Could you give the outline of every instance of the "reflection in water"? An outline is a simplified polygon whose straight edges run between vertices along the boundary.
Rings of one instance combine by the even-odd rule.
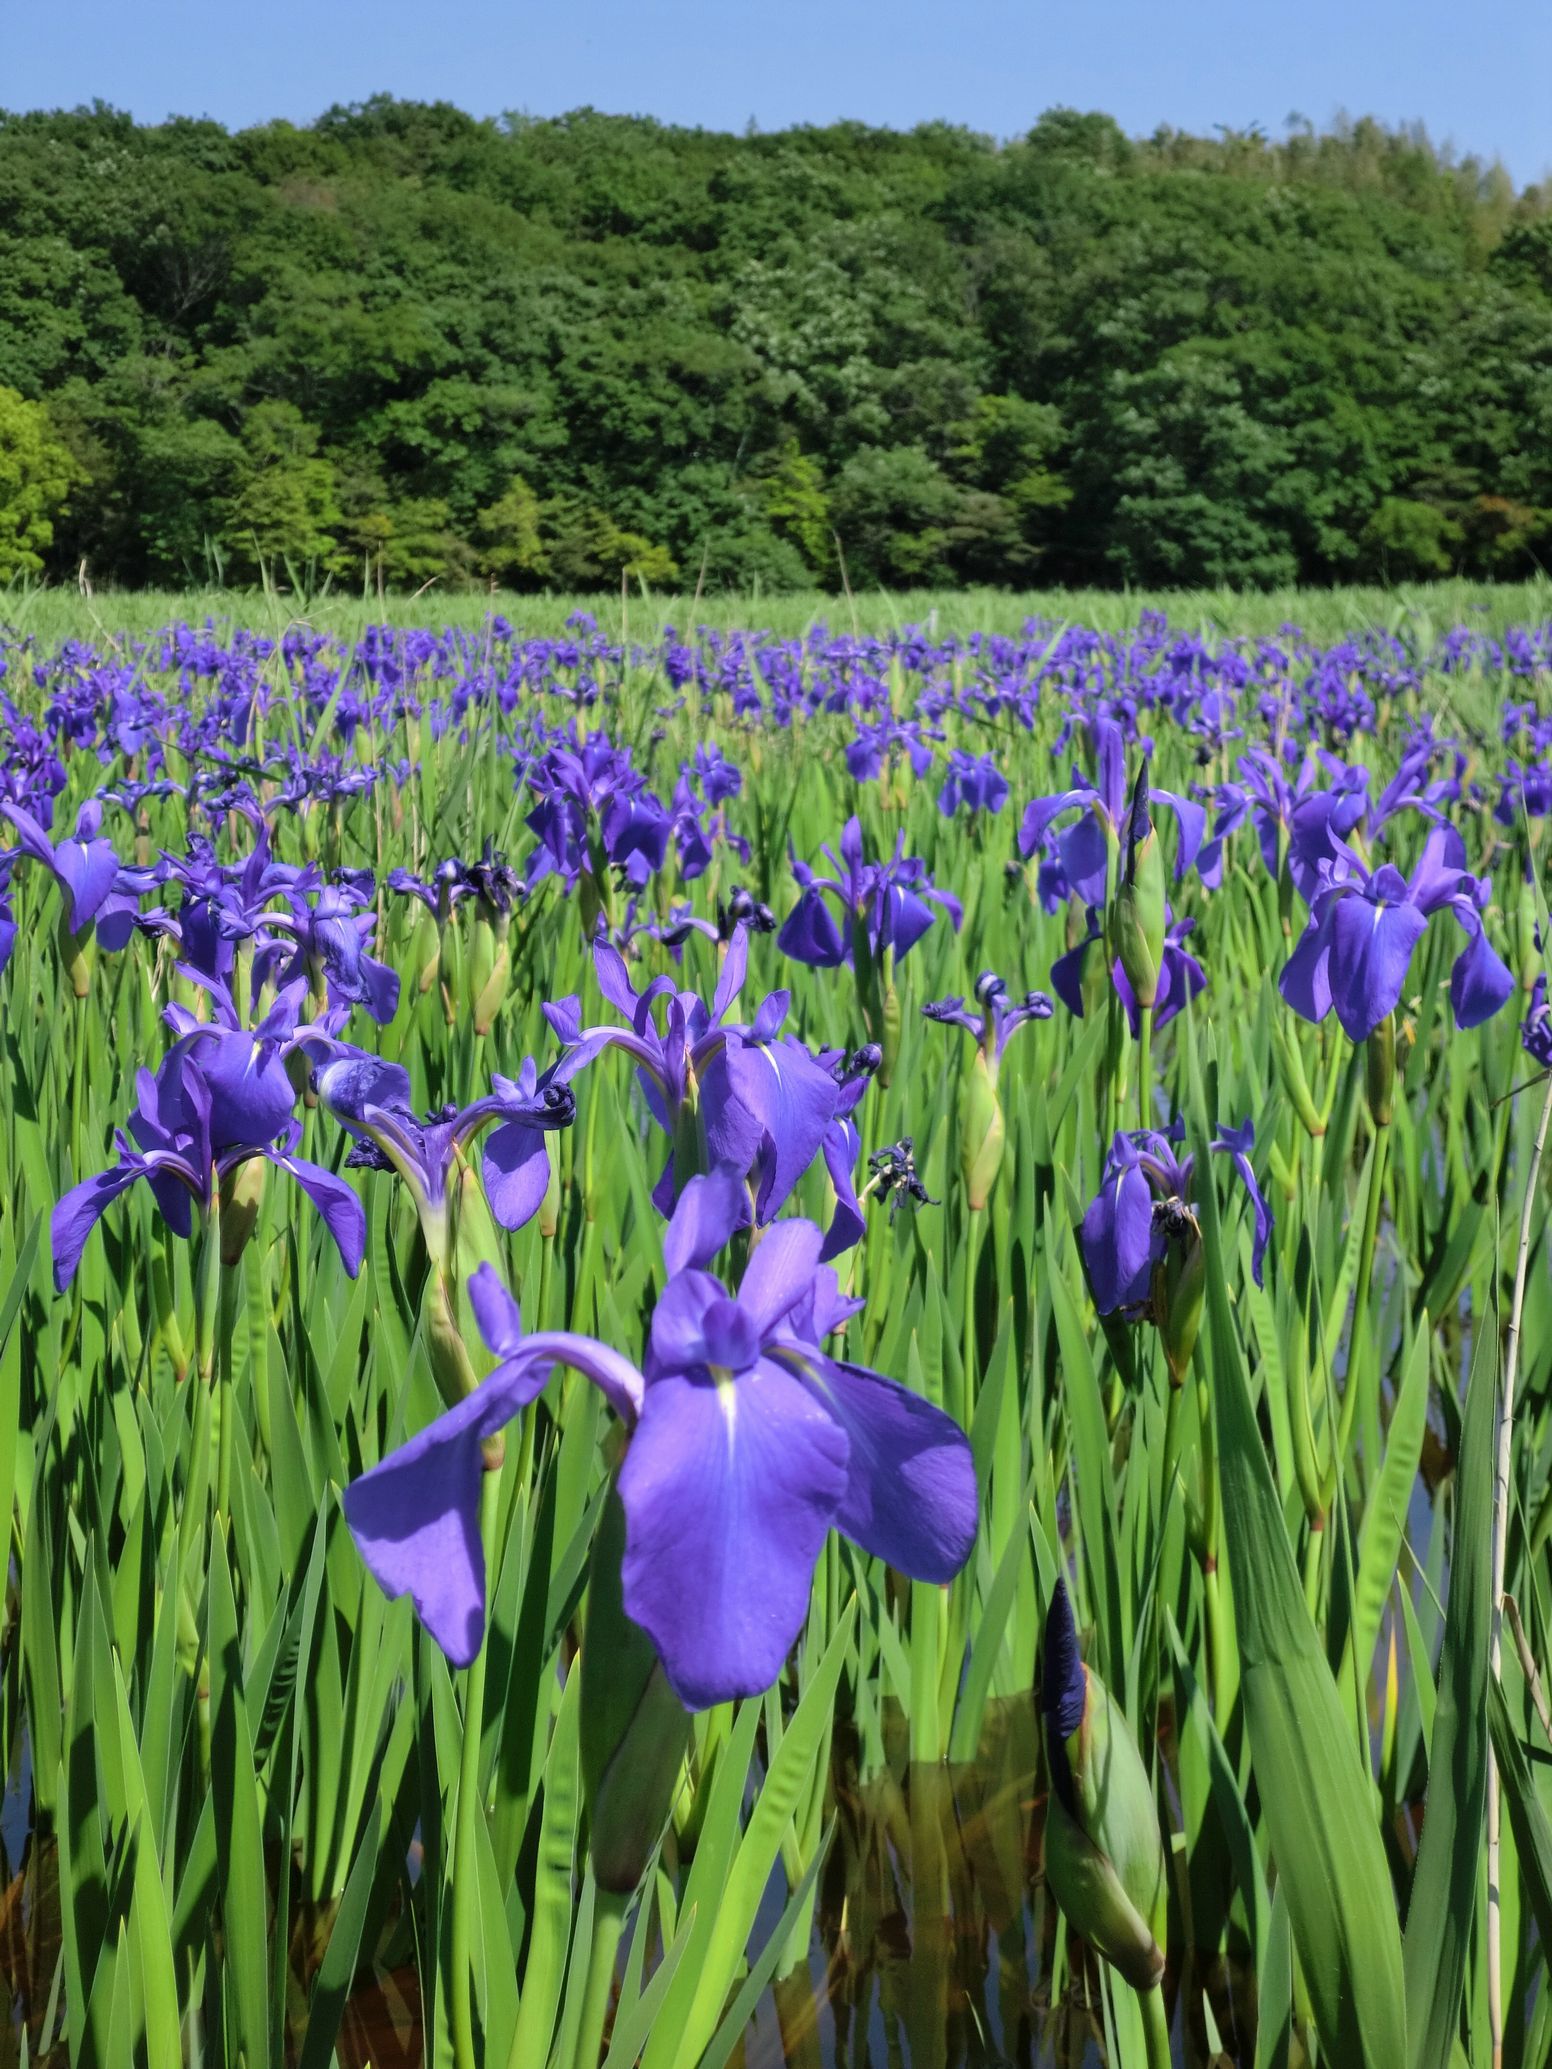
[[[1069,1952],[1057,1973],[1057,1916],[1039,1873],[1043,1796],[1037,1712],[1031,1699],[990,1704],[979,1759],[957,1769],[907,1766],[903,1739],[885,1772],[864,1780],[838,1730],[833,1781],[834,1836],[821,1878],[809,1951],[771,1986],[732,2059],[735,2069],[1105,2069],[1104,2016],[1094,1963]],[[20,2065],[24,2030],[31,2063],[62,2069],[58,1884],[52,1842],[27,1841],[22,1868],[0,1895],[0,1974],[11,2016],[0,2024],[0,2069]],[[362,1970],[346,2008],[336,2054],[342,2069],[421,2069],[423,2053],[416,1971],[407,1963]],[[1178,2000],[1183,1977],[1173,1967],[1168,1988],[1176,2008],[1176,2059],[1202,2069],[1253,2061],[1253,1984],[1213,1954],[1184,1978],[1191,2011],[1182,2034]],[[292,2024],[285,2059],[296,2063],[305,2030],[308,1993],[329,1936],[329,1917],[302,1914],[290,1942]],[[1215,1894],[1192,1875],[1195,1935],[1217,1949],[1225,1920],[1226,1867]],[[759,1944],[780,1916],[788,1892],[778,1867],[755,1933]],[[402,1921],[389,1921],[379,1945],[397,1959],[406,1945]]]

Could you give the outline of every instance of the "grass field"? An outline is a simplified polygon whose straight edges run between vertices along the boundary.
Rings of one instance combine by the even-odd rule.
[[[1116,632],[1131,628],[1144,610],[1163,612],[1174,626],[1212,638],[1271,634],[1289,624],[1324,642],[1365,630],[1408,631],[1424,640],[1451,625],[1464,624],[1493,633],[1552,616],[1552,578],[1522,584],[1498,585],[1456,581],[1377,588],[1243,592],[1203,590],[1140,594],[1121,591],[875,591],[849,595],[616,594],[575,596],[429,592],[380,598],[335,591],[305,601],[272,592],[205,590],[82,593],[66,589],[14,589],[4,603],[3,622],[45,641],[146,633],[178,621],[278,631],[299,622],[349,638],[367,623],[478,628],[493,611],[524,632],[542,636],[557,634],[574,611],[587,610],[610,635],[650,639],[667,623],[685,632],[703,624],[721,629],[764,629],[789,637],[821,622],[834,630],[880,633],[914,625],[949,633],[1015,633],[1031,618]]]

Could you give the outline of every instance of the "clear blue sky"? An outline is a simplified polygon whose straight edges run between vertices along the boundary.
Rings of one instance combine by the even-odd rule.
[[[1552,0],[1230,0],[748,0],[319,0],[10,0],[0,44],[0,106],[16,109],[73,105],[99,97],[152,121],[171,113],[206,114],[237,127],[279,116],[305,122],[328,105],[385,90],[402,97],[450,100],[475,113],[559,113],[581,105],[735,130],[848,117],[901,126],[940,116],[1003,137],[1023,132],[1050,105],[1106,109],[1134,134],[1164,123],[1196,131],[1255,123],[1276,134],[1293,111],[1323,126],[1340,110],[1424,123],[1461,152],[1500,156],[1520,184],[1552,173]]]

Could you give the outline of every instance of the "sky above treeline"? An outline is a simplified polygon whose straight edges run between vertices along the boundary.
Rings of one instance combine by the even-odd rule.
[[[852,119],[900,127],[940,118],[1003,138],[1023,133],[1052,105],[1104,110],[1135,135],[1166,125],[1210,136],[1218,125],[1279,135],[1292,116],[1326,127],[1341,113],[1424,124],[1435,141],[1505,165],[1518,186],[1552,175],[1552,7],[1547,0],[1501,0],[1475,15],[1456,0],[997,0],[574,0],[440,0],[269,0],[262,9],[215,7],[207,0],[69,0],[67,5],[10,9],[0,67],[0,108],[66,108],[101,98],[147,122],[187,113],[242,127],[279,117],[299,122],[374,93],[453,102],[476,115],[554,115],[582,106],[728,130]]]

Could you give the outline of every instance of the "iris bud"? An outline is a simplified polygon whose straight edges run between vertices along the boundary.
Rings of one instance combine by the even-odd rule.
[[[1162,848],[1148,812],[1148,776],[1145,762],[1138,772],[1129,815],[1124,870],[1113,901],[1110,919],[1112,951],[1122,966],[1140,1008],[1149,1009],[1156,1003],[1167,928],[1165,869]]]
[[[1145,1993],[1160,1981],[1166,1964],[1161,1945],[1167,1912],[1165,1862],[1151,1782],[1125,1718],[1100,1679],[1082,1664],[1065,1582],[1059,1578],[1048,1612],[1043,1650],[1042,1695],[1046,1749],[1052,1784],[1045,1824],[1046,1881],[1071,1926],[1113,1965],[1134,1989]]]
[[[1005,1140],[1005,1124],[993,1073],[984,1051],[977,1049],[963,1095],[960,1120],[961,1169],[971,1211],[979,1211],[985,1207],[1002,1162]]]
[[[594,1874],[601,1889],[626,1895],[638,1885],[667,1823],[690,1738],[690,1718],[672,1692],[650,1638],[624,1612],[621,1571],[626,1541],[625,1513],[615,1485],[610,1486],[591,1560],[588,1603],[581,1659],[580,1756]]]

